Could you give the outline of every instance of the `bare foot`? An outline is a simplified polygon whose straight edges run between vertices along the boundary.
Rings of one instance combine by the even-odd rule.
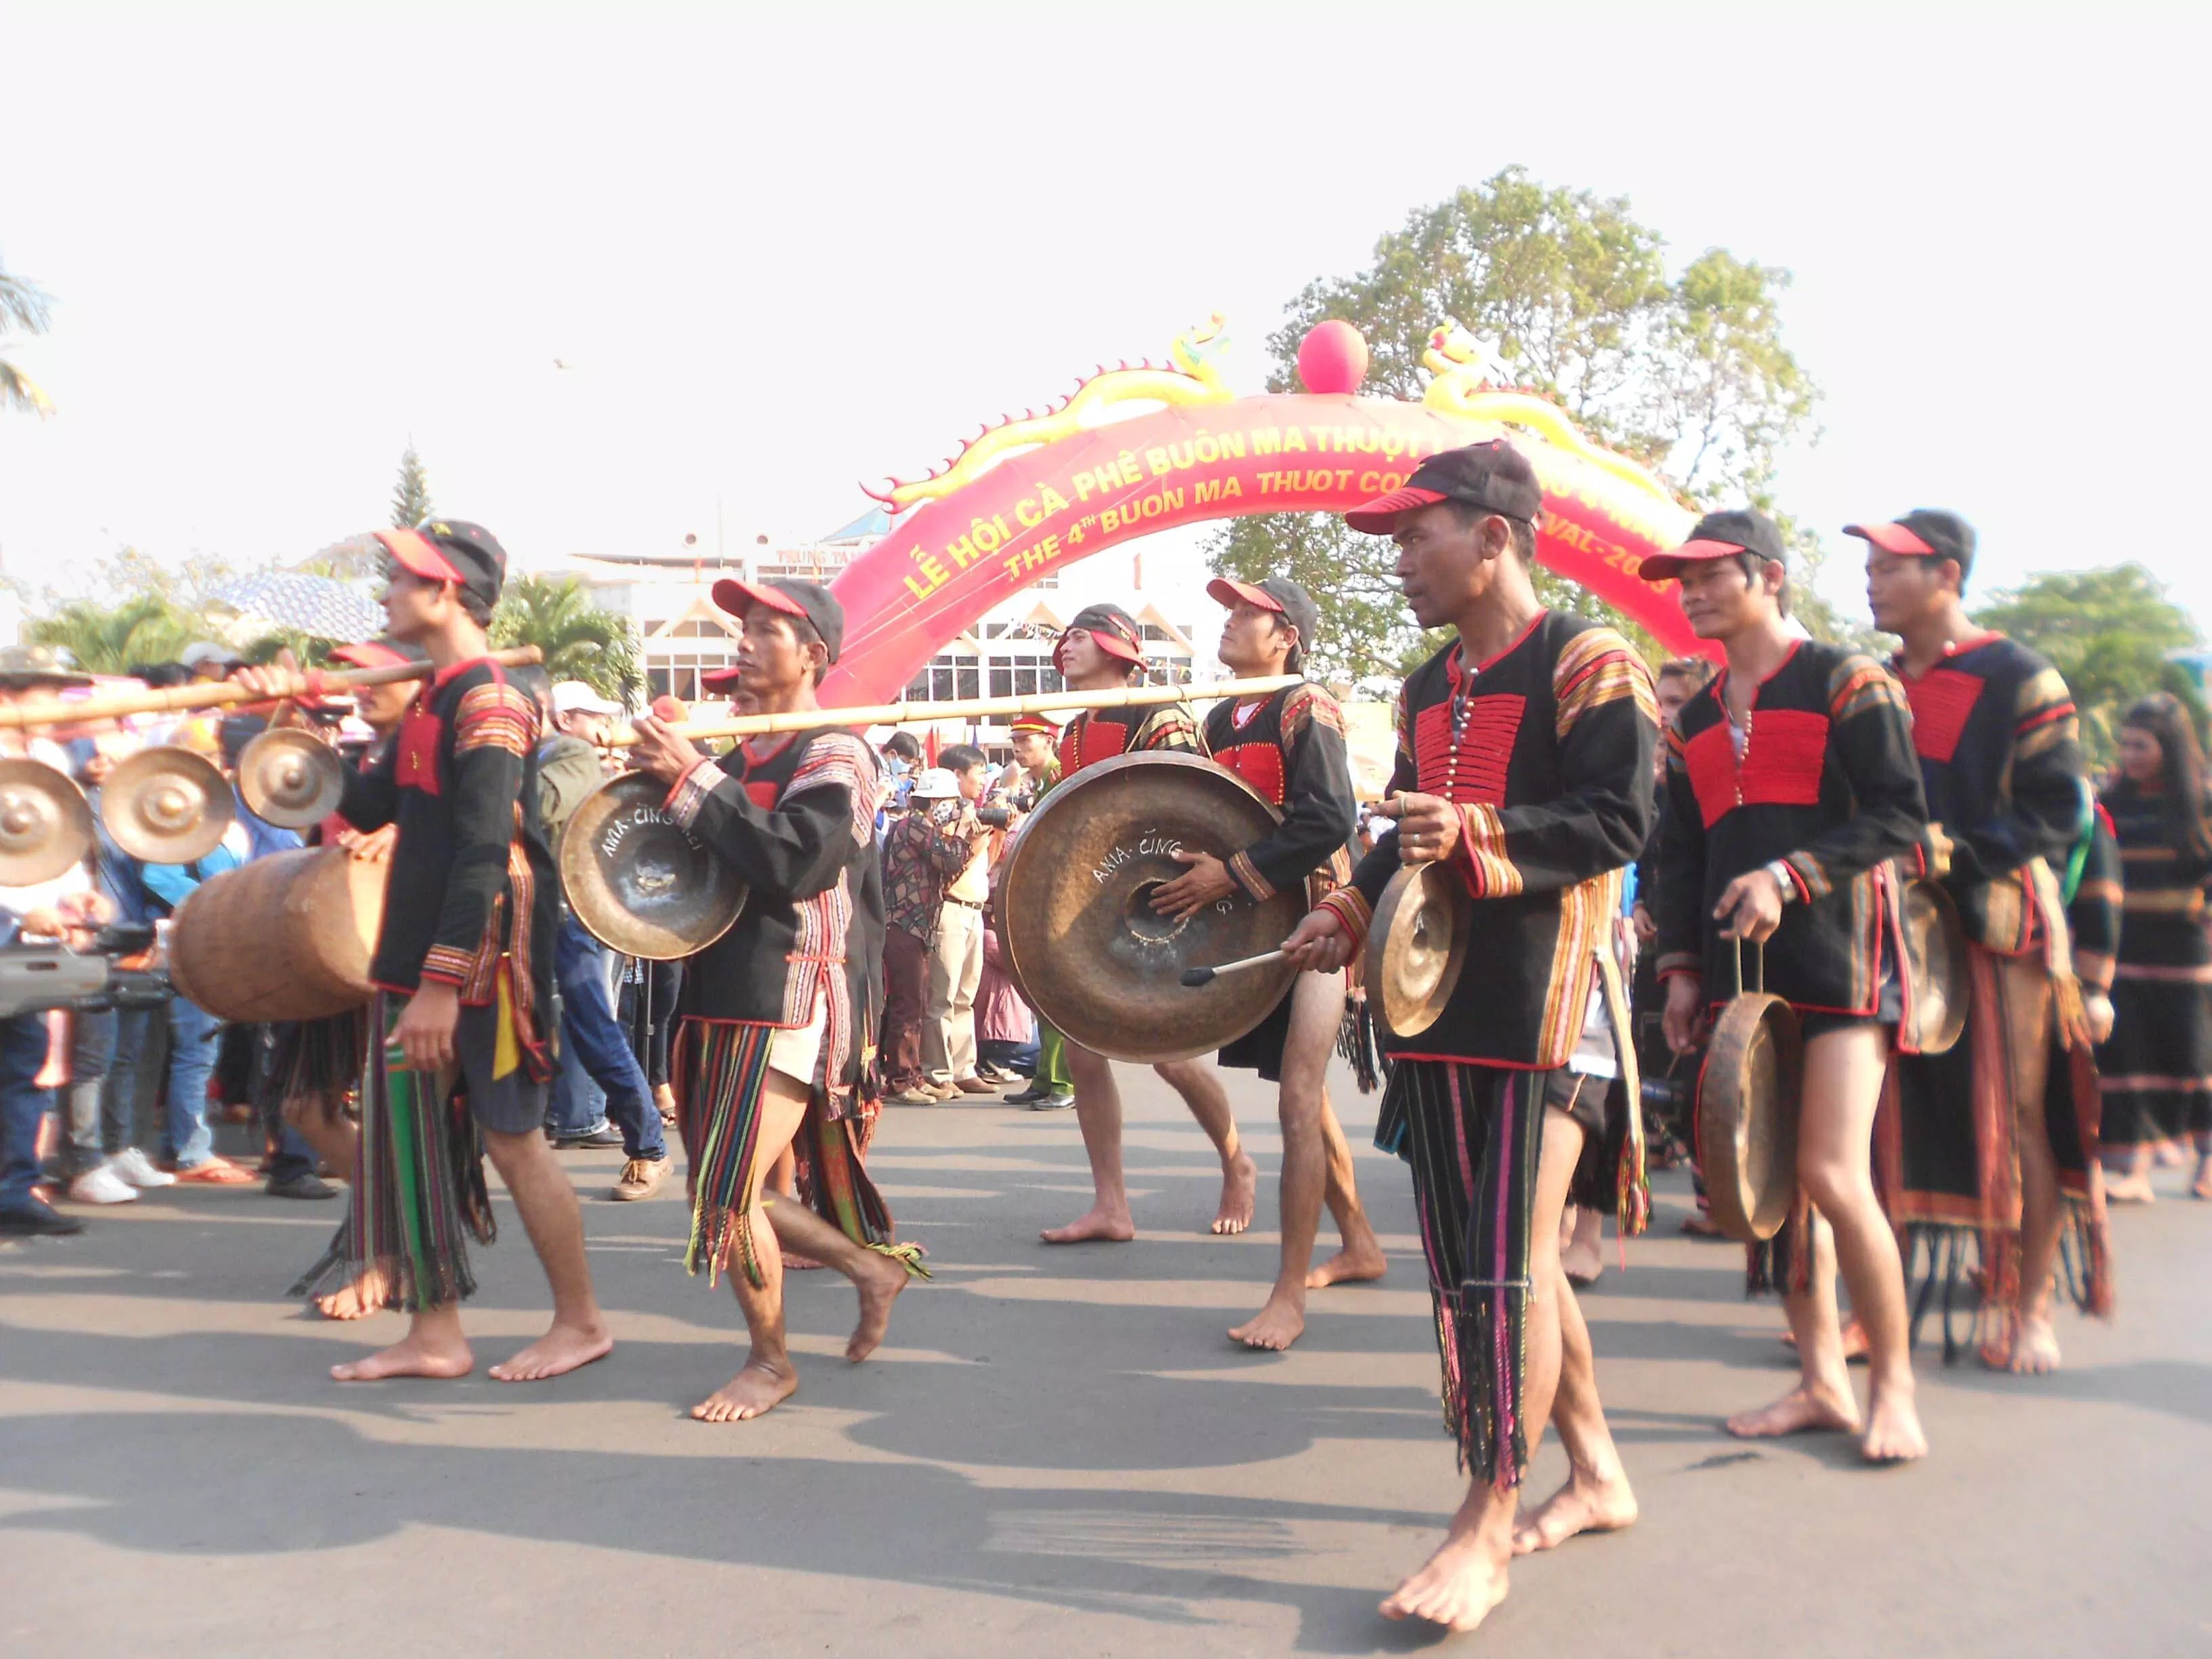
[[[1855,1398],[1847,1391],[1839,1395],[1828,1388],[1802,1384],[1768,1407],[1729,1418],[1724,1425],[1729,1433],[1746,1438],[1773,1437],[1808,1431],[1860,1431],[1861,1422]]]
[[[1911,1389],[1886,1390],[1877,1387],[1871,1390],[1867,1431],[1862,1443],[1862,1455],[1869,1462],[1895,1464],[1926,1456],[1929,1447],[1918,1418]]]
[[[1231,1339],[1253,1348],[1281,1352],[1288,1349],[1304,1332],[1304,1323],[1302,1300],[1286,1297],[1279,1287],[1255,1317],[1228,1333]]]
[[[1571,1284],[1577,1287],[1586,1287],[1595,1284],[1603,1273],[1604,1265],[1600,1241],[1579,1237],[1562,1249],[1560,1255],[1562,1269]]]
[[[795,1372],[787,1368],[778,1369],[750,1360],[726,1386],[691,1409],[692,1419],[711,1424],[757,1419],[793,1395],[799,1386]]]
[[[388,1290],[382,1274],[373,1268],[339,1290],[315,1298],[315,1305],[324,1317],[336,1321],[352,1321],[383,1310],[388,1299]]]
[[[2059,1369],[2061,1352],[2051,1319],[2048,1316],[2022,1316],[2006,1368],[2016,1375],[2044,1375]]]
[[[331,1376],[338,1382],[369,1381],[403,1376],[453,1379],[465,1376],[473,1369],[473,1355],[465,1342],[435,1340],[412,1332],[401,1342],[362,1359],[331,1366]]]
[[[2200,1159],[2191,1190],[2192,1196],[2199,1200],[2212,1200],[2212,1154],[2206,1154]]]
[[[1866,1360],[1869,1353],[1869,1340],[1863,1326],[1855,1314],[1843,1322],[1839,1333],[1843,1358],[1848,1362]],[[1780,1339],[1784,1346],[1793,1350],[1798,1346],[1796,1333],[1785,1328]]]
[[[1623,1470],[1617,1468],[1605,1478],[1574,1468],[1566,1484],[1523,1519],[1514,1531],[1513,1549],[1517,1556],[1550,1549],[1582,1533],[1623,1530],[1636,1522],[1640,1510]]]
[[[1308,1290],[1326,1288],[1340,1283],[1365,1282],[1382,1279],[1387,1271],[1387,1257],[1370,1233],[1358,1244],[1348,1243],[1335,1255],[1310,1272],[1305,1281]]]
[[[1241,1152],[1224,1167],[1222,1192],[1217,1215],[1211,1224],[1211,1231],[1218,1237],[1242,1234],[1249,1227],[1255,1213],[1257,1176],[1256,1166],[1249,1156]]]
[[[817,1270],[823,1267],[824,1263],[783,1248],[781,1251],[782,1265],[786,1271],[801,1271]]]
[[[1089,1242],[1128,1242],[1135,1238],[1134,1223],[1125,1206],[1110,1210],[1097,1205],[1067,1225],[1042,1231],[1040,1237],[1048,1243],[1060,1244]]]
[[[855,1281],[859,1297],[859,1317],[845,1352],[849,1362],[858,1363],[865,1359],[880,1343],[886,1331],[892,1304],[908,1283],[909,1275],[906,1267],[889,1257],[872,1252],[864,1276]]]
[[[1383,1616],[1394,1620],[1421,1618],[1457,1632],[1473,1630],[1505,1598],[1509,1589],[1506,1562],[1494,1559],[1482,1547],[1480,1532],[1471,1529],[1450,1535],[1420,1570],[1404,1582],[1379,1607]]]
[[[2105,1195],[2108,1203],[2148,1205],[2156,1202],[2156,1196],[2147,1170],[2120,1177],[2107,1176],[2105,1187]]]
[[[569,1372],[606,1355],[614,1346],[611,1335],[602,1322],[584,1328],[556,1323],[540,1339],[505,1362],[490,1366],[489,1375],[501,1382],[524,1382],[547,1379]]]
[[[1720,1228],[1703,1212],[1693,1212],[1682,1221],[1680,1230],[1683,1234],[1693,1237],[1719,1238],[1723,1237]]]

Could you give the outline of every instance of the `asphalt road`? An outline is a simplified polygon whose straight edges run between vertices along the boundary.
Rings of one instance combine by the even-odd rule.
[[[278,1299],[335,1223],[336,1207],[199,1190],[99,1214],[86,1237],[0,1249],[0,1649],[10,1653],[295,1652],[340,1639],[365,1652],[1366,1655],[1431,1645],[1440,1633],[1381,1620],[1377,1598],[1423,1558],[1461,1491],[1435,1402],[1437,1364],[1404,1170],[1363,1147],[1358,1173],[1392,1259],[1383,1284],[1321,1292],[1294,1352],[1256,1356],[1225,1340],[1272,1277],[1275,1234],[1209,1238],[1215,1171],[1202,1137],[1149,1073],[1128,1074],[1130,1166],[1141,1237],[1133,1245],[1049,1249],[1036,1231],[1081,1209],[1089,1185],[1073,1117],[986,1106],[890,1113],[871,1161],[937,1276],[901,1300],[887,1348],[860,1368],[837,1358],[854,1298],[831,1274],[793,1279],[802,1391],[764,1421],[708,1428],[684,1413],[740,1363],[742,1331],[728,1293],[684,1276],[682,1201],[599,1202],[615,1160],[564,1153],[585,1192],[594,1270],[620,1342],[610,1360],[546,1385],[501,1386],[481,1371],[543,1325],[543,1280],[502,1198],[502,1243],[478,1255],[475,1377],[338,1388],[324,1368],[400,1330],[397,1316],[339,1327]],[[2036,1382],[1924,1362],[1921,1401],[1935,1455],[1918,1468],[1869,1471],[1833,1436],[1750,1448],[1722,1435],[1717,1420],[1787,1384],[1778,1309],[1742,1299],[1741,1252],[1678,1237],[1686,1185],[1662,1176],[1656,1229],[1587,1296],[1606,1398],[1644,1511],[1638,1527],[1518,1565],[1511,1599],[1459,1650],[1641,1656],[2184,1654],[2212,1652],[2212,1206],[2188,1202],[2169,1173],[2165,1203],[2120,1215],[2118,1322],[2062,1322],[2068,1369]],[[1263,1176],[1261,1222],[1274,1200],[1271,1097],[1240,1073],[1231,1087]],[[1358,1143],[1375,1105],[1354,1099],[1346,1116]],[[1561,1466],[1547,1447],[1534,1484],[1548,1491]]]

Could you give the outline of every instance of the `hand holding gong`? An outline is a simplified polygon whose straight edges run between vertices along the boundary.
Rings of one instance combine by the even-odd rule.
[[[1378,816],[1396,820],[1401,863],[1412,864],[1449,860],[1457,848],[1462,831],[1462,819],[1458,807],[1439,797],[1413,792],[1391,795],[1370,809]]]
[[[705,757],[690,739],[676,732],[669,723],[648,714],[633,720],[637,740],[629,751],[629,761],[632,767],[672,784]]]

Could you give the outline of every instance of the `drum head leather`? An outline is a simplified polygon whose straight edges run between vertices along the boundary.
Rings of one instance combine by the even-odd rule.
[[[1899,906],[1906,985],[1904,1022],[1898,1036],[1899,1048],[1910,1054],[1938,1055],[1956,1044],[1966,1024],[1970,985],[1966,933],[1953,899],[1939,884],[1925,879],[1904,883]]]
[[[1257,903],[1235,893],[1178,921],[1152,910],[1152,895],[1186,870],[1172,855],[1178,850],[1209,853],[1224,860],[1270,833],[1280,818],[1243,779],[1202,757],[1176,754],[1138,754],[1103,762],[1055,786],[1019,830],[1002,866],[997,902],[1000,948],[1042,1018],[1078,1044],[1112,1059],[1152,1063],[1194,1057],[1236,1040],[1260,1024],[1287,992],[1297,972],[1285,963],[1224,976],[1193,989],[1179,983],[1184,969],[1223,963],[1276,949],[1305,913],[1303,885]]]
[[[749,890],[744,878],[663,810],[668,786],[645,773],[628,773],[609,781],[579,804],[563,830],[557,854],[560,878],[572,909],[588,933],[614,951],[646,960],[674,960],[698,952],[728,932],[742,909]]]
[[[1697,1141],[1713,1222],[1727,1237],[1747,1243],[1765,1241],[1778,1231],[1790,1213],[1796,1190],[1796,1127],[1802,1065],[1802,1037],[1796,1013],[1779,997],[1749,991],[1727,1003],[1716,1022],[1697,1092]]]
[[[1472,900],[1463,879],[1443,861],[1403,866],[1389,883],[1370,924],[1363,976],[1368,995],[1386,1033],[1405,1040],[1425,1031],[1440,1017],[1456,984],[1471,930]]]

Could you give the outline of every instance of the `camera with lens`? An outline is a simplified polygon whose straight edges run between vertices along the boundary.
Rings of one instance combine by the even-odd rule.
[[[1011,824],[1013,816],[1012,809],[1006,806],[983,806],[976,809],[975,816],[980,823],[991,828],[1004,829]]]

